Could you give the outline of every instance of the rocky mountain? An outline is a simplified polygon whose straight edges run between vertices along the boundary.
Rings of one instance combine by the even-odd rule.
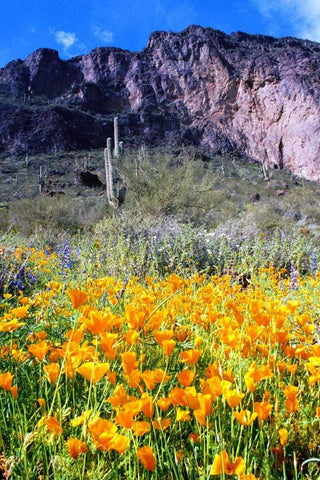
[[[24,60],[13,61],[0,70],[0,151],[12,154],[104,147],[106,138],[112,135],[112,119],[119,114],[121,136],[127,144],[137,144],[143,141],[154,144],[169,143],[186,143],[203,146],[211,153],[236,152],[251,161],[262,162],[272,168],[287,168],[308,179],[320,180],[320,44],[288,37],[279,39],[260,35],[250,35],[239,32],[230,35],[208,28],[191,26],[180,33],[153,32],[145,49],[140,52],[132,52],[115,48],[96,48],[89,54],[62,61],[55,50],[39,49]]]

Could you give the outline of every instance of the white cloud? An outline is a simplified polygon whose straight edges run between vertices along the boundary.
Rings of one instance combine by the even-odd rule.
[[[99,27],[95,26],[93,28],[93,32],[95,36],[104,42],[110,44],[113,42],[113,32],[112,32],[108,30],[103,30]]]
[[[260,12],[268,18],[276,22],[276,16],[279,14],[285,16],[292,25],[295,31],[295,35],[301,38],[307,38],[314,41],[320,41],[320,0],[270,0],[266,3],[265,0],[260,0],[254,1]]]
[[[63,45],[64,48],[67,49],[74,45],[77,41],[77,38],[75,34],[73,33],[66,32],[62,31],[59,31],[55,32],[55,39],[57,43]]]

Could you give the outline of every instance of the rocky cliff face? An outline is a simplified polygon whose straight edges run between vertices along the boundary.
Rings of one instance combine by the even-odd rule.
[[[277,39],[270,37],[237,33],[230,35],[207,28],[192,26],[180,33],[154,32],[147,46],[142,52],[134,53],[115,48],[97,48],[89,54],[62,61],[55,50],[39,49],[24,60],[13,61],[0,71],[0,150],[14,153],[47,151],[53,148],[74,149],[104,147],[106,137],[112,134],[112,120],[115,114],[119,115],[122,136],[130,143],[145,141],[153,143],[184,142],[204,146],[213,153],[235,151],[253,161],[263,162],[272,168],[288,168],[298,175],[320,181],[320,44],[291,38]]]

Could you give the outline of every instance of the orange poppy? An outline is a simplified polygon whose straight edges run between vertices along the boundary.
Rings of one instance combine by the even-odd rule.
[[[138,363],[136,359],[137,354],[134,352],[129,351],[121,354],[122,363],[122,367],[125,374],[129,374],[135,369],[138,367]]]
[[[133,421],[131,428],[135,435],[137,436],[141,436],[148,432],[150,429],[150,423],[145,421],[135,421],[134,423]]]
[[[288,385],[290,386],[285,387],[283,391],[286,398],[285,402],[287,410],[289,413],[297,411],[299,407],[299,403],[296,397],[298,392],[298,387],[292,385]]]
[[[180,353],[179,358],[180,356],[180,361],[184,362],[190,365],[193,365],[198,362],[198,360],[202,352],[202,350],[192,349],[188,349],[190,350],[186,350]]]
[[[189,439],[193,441],[195,443],[199,443],[199,434],[197,433],[193,433],[189,434]]]
[[[73,308],[77,309],[82,305],[88,301],[88,296],[86,292],[76,289],[71,289],[66,291],[70,299],[73,306]]]
[[[133,412],[129,411],[121,411],[115,416],[114,420],[116,423],[124,428],[128,429],[132,427],[134,415]]]
[[[164,330],[160,331],[158,330],[154,330],[152,334],[158,344],[162,346],[163,342],[165,341],[172,340],[174,334],[173,330]]]
[[[47,365],[42,368],[47,376],[48,381],[52,384],[58,379],[60,371],[60,365],[57,363],[51,363]]]
[[[125,341],[131,346],[132,345],[133,345],[137,338],[138,338],[139,334],[136,330],[132,330],[130,331],[125,333],[124,336]]]
[[[267,419],[270,414],[273,407],[269,402],[265,401],[261,402],[254,402],[254,410],[258,415],[258,419],[264,421]]]
[[[149,471],[153,471],[155,469],[156,465],[156,461],[153,452],[152,447],[146,446],[145,446],[138,449],[137,454],[138,459],[142,462],[143,466]]]
[[[107,376],[111,384],[114,385],[116,382],[117,376],[117,372],[107,372]]]
[[[176,419],[179,423],[180,422],[184,421],[189,422],[190,420],[191,419],[189,410],[184,410],[178,407],[176,413]]]
[[[210,474],[213,475],[219,475],[223,474],[230,475],[237,475],[239,476],[245,472],[246,465],[244,459],[241,457],[237,457],[234,462],[230,461],[228,453],[224,450],[219,454],[215,456],[214,461],[212,466]]]
[[[25,323],[24,322],[20,322],[16,319],[13,319],[9,321],[0,322],[0,332],[12,332],[16,330],[25,325]]]
[[[98,310],[92,309],[91,309],[83,315],[79,320],[85,327],[86,330],[90,333],[94,335],[97,335],[102,334],[107,327],[107,320],[103,312]]]
[[[89,423],[89,428],[90,434],[95,445],[99,450],[109,451],[114,450],[119,453],[123,453],[127,448],[129,443],[129,439],[123,435],[117,434],[117,426],[109,420],[98,418]]]
[[[164,340],[161,345],[164,351],[165,355],[169,357],[172,353],[175,347],[176,343],[174,340]]]
[[[223,391],[223,395],[226,400],[228,404],[231,408],[236,408],[241,402],[245,394],[236,390],[232,390],[226,389]]]
[[[104,333],[100,335],[100,340],[99,345],[102,350],[109,360],[113,360],[117,357],[118,349],[120,347],[115,347],[114,345],[118,337],[118,335],[116,334],[108,333]]]
[[[159,418],[156,418],[152,423],[153,427],[158,430],[166,430],[171,424],[171,420],[168,418],[163,419]]]
[[[281,445],[283,446],[287,445],[288,441],[288,433],[287,429],[283,428],[282,428],[278,430]]]
[[[240,424],[244,426],[248,426],[251,425],[258,416],[258,413],[256,412],[251,413],[250,411],[246,410],[242,410],[238,412],[233,412],[233,415]]]
[[[160,398],[157,402],[157,404],[162,411],[167,411],[169,408],[172,402],[170,398],[168,398],[162,397],[164,398]]]
[[[33,355],[41,362],[45,357],[49,349],[49,346],[47,342],[43,341],[36,344],[32,344],[28,346],[28,348],[29,352]]]
[[[61,434],[63,431],[63,430],[60,423],[57,419],[57,415],[56,414],[53,416],[49,416],[45,419],[45,423],[50,432],[57,436]]]
[[[69,438],[67,442],[67,447],[70,455],[76,460],[81,453],[85,453],[87,452],[87,448],[86,444],[82,441],[76,438]]]
[[[188,369],[186,369],[182,371],[177,375],[177,378],[180,384],[186,387],[191,385],[192,382],[195,376],[195,374],[191,371]]]
[[[143,394],[141,397],[141,410],[147,418],[152,418],[154,414],[154,410],[153,397],[146,394]]]
[[[273,377],[273,373],[268,365],[262,365],[261,367],[257,367],[256,363],[254,361],[250,366],[248,371],[244,376],[245,383],[247,387],[250,392],[254,392],[256,387],[256,385],[260,380]]]
[[[78,372],[78,373],[94,384],[100,381],[103,376],[108,372],[109,368],[109,363],[100,363],[96,364],[95,362],[88,362],[83,364],[75,370]]]
[[[10,389],[10,391],[13,397],[16,398],[18,397],[18,390],[19,390],[17,386],[12,386]]]
[[[46,403],[45,399],[40,397],[40,398],[37,399],[37,401],[39,405],[42,409],[44,409],[46,405]]]
[[[170,380],[170,376],[165,373],[162,369],[156,369],[154,370],[145,370],[141,375],[144,382],[146,386],[149,390],[153,390],[158,383],[168,382]]]
[[[12,386],[13,377],[14,377],[10,372],[0,373],[0,385],[3,389],[9,391]]]

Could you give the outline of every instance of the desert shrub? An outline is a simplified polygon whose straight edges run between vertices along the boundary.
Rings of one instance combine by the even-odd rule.
[[[75,233],[79,230],[90,229],[93,225],[106,216],[108,210],[104,197],[74,197],[68,196],[54,197],[38,196],[32,199],[25,199],[16,201],[10,204],[9,209],[9,221],[15,230],[26,235],[30,235],[39,228],[48,229],[58,229],[67,231],[71,233]]]

